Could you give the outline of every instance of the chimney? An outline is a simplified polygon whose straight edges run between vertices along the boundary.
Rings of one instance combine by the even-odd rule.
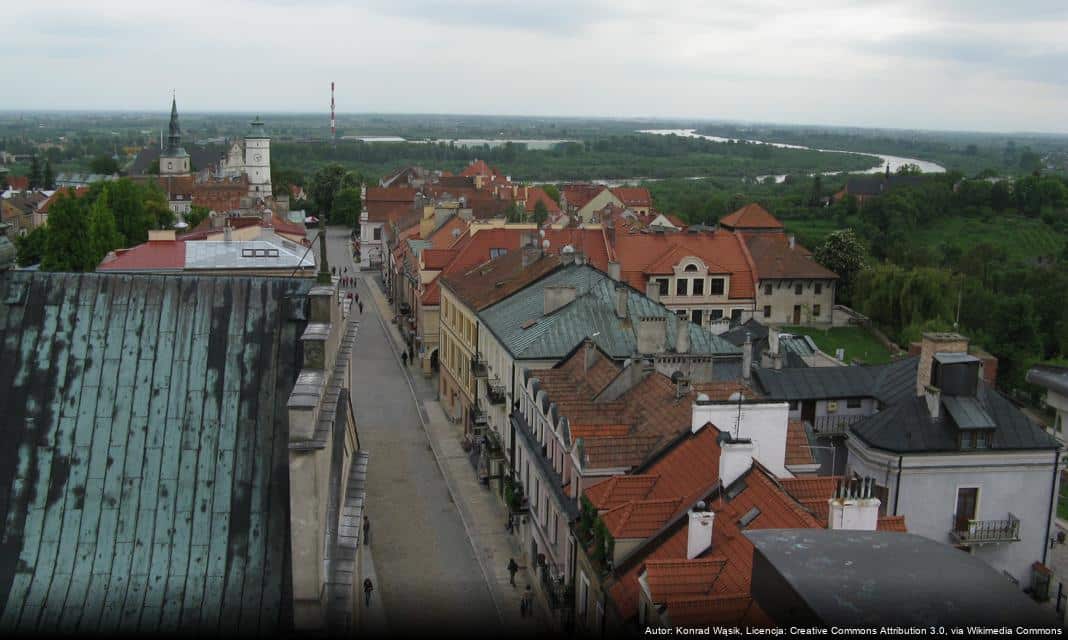
[[[795,248],[796,244],[796,239],[795,235],[791,234],[788,235],[788,241],[789,247],[792,251]]]
[[[691,343],[690,338],[690,323],[683,319],[676,317],[675,326],[676,337],[675,344],[675,351],[679,354],[685,354],[690,352]]]
[[[745,340],[742,347],[743,352],[742,369],[742,378],[747,384],[750,379],[752,364],[752,343],[750,333],[746,332]]]
[[[148,242],[159,241],[176,241],[176,232],[172,228],[167,230],[148,230]]]
[[[637,326],[637,349],[640,354],[654,354],[663,352],[666,339],[666,318],[662,316],[654,316],[650,317],[640,317]]]
[[[941,393],[940,389],[931,385],[927,385],[925,388],[925,398],[928,411],[929,414],[932,419],[937,419],[940,415],[940,404]]]
[[[713,526],[715,514],[706,507],[705,503],[701,500],[688,513],[687,536],[687,559],[693,560],[712,547],[712,540]]]
[[[214,213],[210,215],[211,223],[211,228],[216,229],[221,228],[225,226],[225,216],[220,214],[214,214]]]
[[[735,440],[727,433],[720,433],[719,438],[720,450],[719,470],[720,482],[724,488],[728,487],[750,469],[753,461],[754,445],[750,440],[742,439]]]
[[[611,279],[617,282],[621,281],[621,268],[620,263],[612,261],[608,262],[608,274]]]
[[[691,387],[689,378],[684,375],[681,375],[675,379],[675,396],[676,400],[680,399],[689,394]]]
[[[232,239],[232,228],[228,223],[223,229],[223,238],[225,242],[230,242]]]
[[[591,338],[587,337],[584,342],[584,374],[588,373],[589,369],[593,366],[596,360],[596,351],[594,343]]]
[[[881,501],[874,496],[875,486],[875,478],[864,478],[859,480],[843,481],[839,483],[835,496],[829,500],[830,507],[828,528],[834,530],[850,530],[873,531],[877,529]]]
[[[959,334],[952,332],[928,332],[922,334],[920,353],[920,358],[917,371],[916,395],[922,397],[926,395],[926,388],[932,384],[932,371],[934,364],[934,357],[936,353],[968,353],[968,340]]]
[[[570,265],[576,262],[576,255],[573,249],[569,244],[561,249],[559,260],[561,265]]]
[[[576,297],[577,291],[574,286],[558,285],[554,286],[547,286],[543,288],[544,300],[543,315],[548,315],[572,302]]]
[[[628,288],[621,283],[617,282],[614,287],[615,301],[615,313],[617,318],[624,319],[628,317],[628,305],[629,295]]]
[[[655,302],[659,302],[659,298],[660,294],[659,284],[654,280],[649,280],[646,285],[646,297]]]

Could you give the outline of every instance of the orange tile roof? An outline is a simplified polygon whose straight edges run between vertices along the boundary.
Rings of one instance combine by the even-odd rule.
[[[451,261],[456,257],[457,251],[450,249],[438,249],[424,248],[421,253],[423,267],[428,270],[441,270],[448,266]]]
[[[560,188],[561,194],[569,206],[577,209],[581,209],[599,194],[607,188],[603,185],[593,184],[583,184],[570,184],[564,185]]]
[[[642,474],[640,475],[626,475],[614,476],[607,480],[592,486],[585,490],[584,495],[596,509],[604,511],[628,502],[645,499],[659,480],[659,476],[651,474]]]
[[[410,203],[414,202],[417,190],[409,187],[367,187],[364,199],[364,203],[378,202]]]
[[[731,229],[784,229],[783,224],[759,204],[751,203],[720,219],[720,224]]]
[[[601,436],[615,437],[624,436],[629,433],[630,426],[626,424],[572,424],[569,425],[569,430],[573,441],[579,438],[587,438]]]
[[[788,423],[786,447],[785,464],[787,467],[795,465],[811,465],[816,463],[812,454],[812,450],[806,433],[804,423],[799,420],[790,420]]]
[[[652,197],[648,189],[643,187],[616,187],[611,189],[612,193],[627,207],[652,207]]]
[[[645,538],[651,536],[661,529],[679,509],[682,502],[681,498],[638,501],[629,502],[605,513],[600,517],[608,530],[615,539],[638,538]]]
[[[819,264],[813,257],[811,252],[797,243],[792,249],[789,245],[789,240],[784,234],[741,234],[755,265],[756,274],[759,279],[774,278],[803,278],[838,279],[838,275]]]
[[[493,167],[492,167],[482,160],[475,160],[468,165],[460,174],[462,176],[499,176],[501,175],[500,171]]]
[[[551,214],[560,213],[560,208],[558,203],[548,196],[542,188],[538,187],[529,187],[526,195],[525,206],[525,210],[528,214],[533,213],[538,202],[544,203],[547,213]]]
[[[690,560],[682,559],[653,560],[646,563],[646,581],[654,602],[662,602],[683,596],[709,596],[718,577],[726,567],[726,560],[722,558],[703,558]]]
[[[455,245],[462,236],[466,234],[470,226],[470,222],[453,214],[445,223],[433,231],[427,239],[430,243],[430,248],[435,249],[446,249]]]
[[[438,282],[438,278],[436,278],[426,285],[426,288],[420,299],[421,303],[425,306],[440,306],[440,286]]]
[[[802,501],[816,500],[826,502],[832,498],[838,484],[842,480],[842,476],[821,476],[817,477],[782,478],[778,480],[784,489],[797,500]]]
[[[29,176],[7,176],[7,182],[9,187],[14,190],[21,191],[27,190],[29,187]]]
[[[622,276],[630,285],[644,292],[652,268],[659,262],[669,259],[666,254],[681,258],[684,254],[698,257],[715,271],[730,274],[729,299],[746,299],[755,297],[755,288],[751,266],[738,240],[733,233],[719,230],[714,232],[690,233],[615,233],[614,251],[620,263]]]
[[[524,256],[524,249],[517,249],[495,259],[486,261],[468,270],[457,272],[454,268],[467,252],[461,252],[452,261],[443,275],[442,286],[447,288],[472,310],[479,311],[509,296],[551,272],[562,266],[557,256],[543,255]],[[489,247],[482,245],[472,244],[474,252],[484,248],[486,253],[478,255],[489,258]],[[529,259],[528,265],[523,263]],[[481,231],[476,237],[482,235]]]
[[[907,533],[907,529],[904,516],[898,515],[900,516],[883,516],[878,519],[877,530],[880,531],[887,531]]]

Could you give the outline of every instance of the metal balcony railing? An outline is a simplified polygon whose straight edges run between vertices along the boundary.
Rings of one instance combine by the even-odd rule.
[[[477,408],[472,410],[472,419],[474,424],[479,425],[488,425],[488,414],[483,410]]]
[[[477,354],[472,356],[471,361],[471,367],[472,375],[477,378],[484,378],[488,376],[487,366],[485,360]]]
[[[815,417],[812,425],[816,435],[829,436],[846,435],[850,425],[857,423],[869,416],[859,415],[843,415],[841,416],[821,416]]]
[[[499,384],[487,384],[487,398],[491,404],[496,405],[504,404],[506,400],[505,397],[505,390],[503,385]]]
[[[1020,541],[1020,520],[1010,512],[1007,519],[1001,520],[969,520],[964,528],[958,527],[955,516],[953,520],[953,529],[950,534],[958,544],[964,544],[969,545]]]

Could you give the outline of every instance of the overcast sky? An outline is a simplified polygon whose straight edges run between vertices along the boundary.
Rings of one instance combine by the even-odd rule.
[[[375,112],[687,117],[758,121],[936,129],[1068,132],[1068,0],[606,0],[359,0],[177,0],[172,2],[103,0],[67,2],[48,0],[4,5],[5,36],[0,40],[6,90],[0,93],[0,109],[95,109],[166,110],[173,87],[181,109],[191,111],[316,111],[329,109],[329,81],[336,81],[338,112]]]

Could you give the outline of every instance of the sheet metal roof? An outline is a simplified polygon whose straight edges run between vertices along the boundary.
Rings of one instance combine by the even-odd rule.
[[[185,243],[185,268],[190,270],[203,269],[278,269],[283,268],[306,269],[316,269],[313,253],[300,245],[265,233],[264,239],[243,241],[194,241]]]
[[[855,397],[873,397],[887,404],[895,402],[914,389],[918,355],[890,363],[878,365],[855,365],[843,367],[820,367],[776,370],[765,368],[758,368],[754,370],[756,380],[769,398],[777,400],[804,400],[835,399]]]
[[[996,424],[975,398],[964,396],[955,396],[943,395],[940,400],[959,429],[991,429],[996,428]]]
[[[0,512],[7,514],[0,550],[0,629],[9,631],[158,632],[273,633],[287,616],[288,484],[285,462],[288,426],[285,404],[298,366],[296,342],[302,328],[302,302],[312,283],[297,279],[269,278],[8,272],[0,275],[0,389],[0,432],[6,445],[0,451]]]
[[[615,359],[624,359],[637,353],[636,326],[631,319],[654,316],[667,318],[667,345],[674,346],[677,331],[674,312],[628,287],[628,317],[620,320],[615,313],[615,283],[605,274],[586,265],[570,265],[553,272],[509,297],[483,310],[479,315],[483,322],[502,342],[514,357],[524,359],[558,359],[565,356],[586,337],[591,337],[598,347]],[[694,324],[680,320],[690,333],[690,353],[723,356],[740,356],[740,350],[725,340]],[[574,301],[548,315],[544,315],[544,288],[553,286],[575,286],[578,295]]]
[[[977,625],[995,627],[1018,624],[1056,626],[1053,610],[1036,604],[982,559],[918,535],[886,531],[882,532],[810,529],[749,530],[743,533],[756,548],[755,566],[767,562],[780,579],[823,625],[875,627],[885,626],[926,628],[930,625]],[[753,596],[772,614],[783,613],[767,606],[764,596],[774,596],[777,580],[753,580]]]
[[[1051,365],[1036,365],[1029,370],[1026,375],[1027,382],[1041,386],[1047,389],[1064,395],[1068,395],[1068,367],[1055,366]]]

